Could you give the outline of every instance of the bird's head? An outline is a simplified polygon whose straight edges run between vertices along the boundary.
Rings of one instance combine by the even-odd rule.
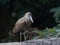
[[[32,17],[32,13],[30,12],[26,12],[28,13],[24,13],[26,14],[24,15],[30,19],[32,23],[34,22]]]

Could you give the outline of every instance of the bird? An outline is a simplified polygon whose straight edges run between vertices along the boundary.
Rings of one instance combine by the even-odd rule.
[[[30,27],[32,23],[34,23],[32,16],[32,13],[30,12],[26,12],[23,17],[19,18],[16,22],[12,31],[13,34],[15,34],[19,32],[20,31],[29,29],[29,27]]]

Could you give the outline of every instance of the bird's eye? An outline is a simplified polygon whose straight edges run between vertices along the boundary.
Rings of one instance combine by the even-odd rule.
[[[27,14],[30,15],[32,14]]]
[[[27,14],[30,15],[32,14]]]

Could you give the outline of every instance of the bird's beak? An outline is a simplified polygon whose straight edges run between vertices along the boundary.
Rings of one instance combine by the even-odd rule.
[[[32,16],[30,16],[30,19],[32,23],[34,22],[32,18]]]

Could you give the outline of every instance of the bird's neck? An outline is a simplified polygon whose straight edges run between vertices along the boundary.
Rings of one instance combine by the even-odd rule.
[[[25,15],[24,18],[26,22],[27,23],[31,22],[28,15]]]
[[[29,17],[29,15],[25,15],[24,17],[29,20],[30,15]]]

